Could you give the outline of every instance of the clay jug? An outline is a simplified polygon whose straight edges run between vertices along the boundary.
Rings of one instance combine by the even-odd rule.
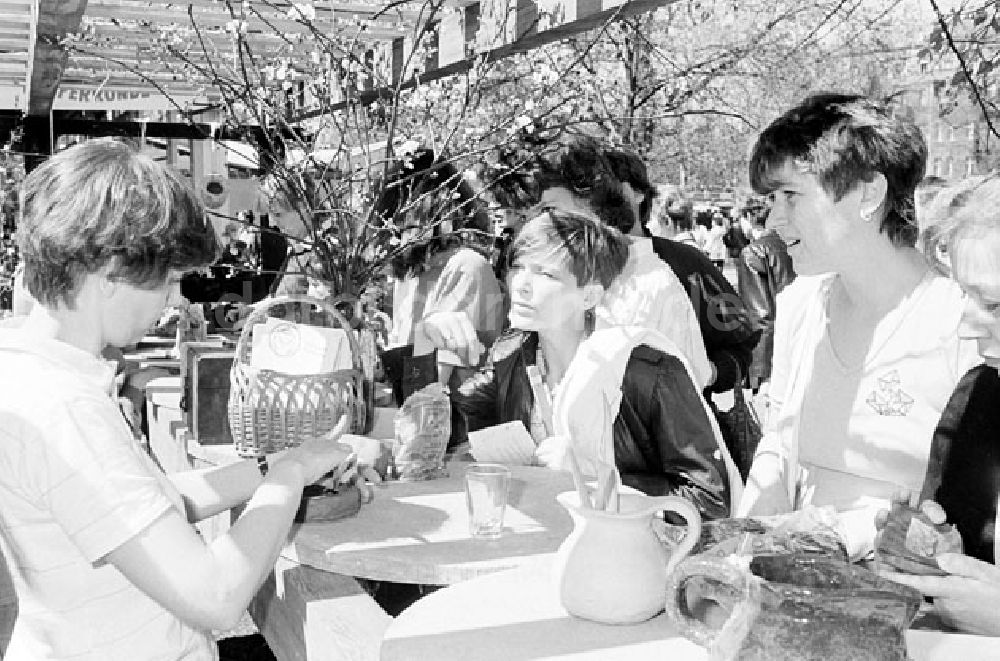
[[[907,661],[905,633],[922,600],[919,591],[889,581],[861,567],[826,557],[800,554],[763,554],[739,557],[695,556],[680,564],[669,578],[666,613],[685,637],[708,648],[711,661]]]
[[[573,519],[574,529],[558,549],[555,577],[562,604],[571,615],[606,624],[630,624],[645,621],[659,613],[664,607],[668,574],[691,550],[700,537],[701,519],[697,510],[685,499],[673,496],[650,497],[640,493],[621,493],[617,512],[581,507],[577,492],[564,492],[557,496],[558,502],[567,509]],[[677,513],[688,524],[685,537],[672,553],[659,541],[652,528],[653,517],[660,512]]]

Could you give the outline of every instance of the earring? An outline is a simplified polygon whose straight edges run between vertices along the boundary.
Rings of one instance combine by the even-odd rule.
[[[862,211],[861,216],[862,220],[867,223],[872,221],[874,214],[872,211]]]

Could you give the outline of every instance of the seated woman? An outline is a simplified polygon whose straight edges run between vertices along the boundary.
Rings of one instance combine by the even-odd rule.
[[[561,403],[575,387],[563,377],[579,372],[580,349],[593,330],[593,311],[607,288],[623,268],[628,255],[628,243],[619,232],[582,214],[550,210],[527,223],[511,250],[509,318],[512,328],[493,343],[486,366],[452,393],[453,400],[472,431],[511,421],[521,420],[539,445],[536,453],[540,463],[560,467],[566,437],[553,436]],[[730,491],[739,487],[730,483],[716,428],[691,377],[686,360],[642,344],[623,355],[624,378],[619,380],[621,394],[619,410],[613,420],[614,458],[624,483],[651,495],[674,494],[688,498],[706,518],[726,517],[730,511]],[[644,338],[656,333],[642,329],[633,329]]]
[[[756,192],[770,195],[773,203],[768,223],[785,241],[799,277],[777,297],[769,414],[738,515],[778,514],[809,505],[833,507],[838,513],[838,529],[853,559],[870,553],[875,534],[874,517],[901,487],[916,492],[924,482],[933,431],[957,382],[978,360],[974,344],[957,336],[964,300],[959,286],[933,271],[915,246],[917,227],[913,217],[914,189],[923,175],[927,148],[918,128],[862,96],[835,94],[815,94],[774,121],[758,138],[751,159],[750,178]]]
[[[955,524],[961,534],[966,555],[944,554],[938,557],[938,565],[950,574],[942,578],[893,574],[892,579],[908,584],[934,598],[935,611],[951,626],[974,633],[1000,636],[1000,614],[993,605],[1000,601],[1000,568],[994,566],[999,555],[997,530],[1000,493],[1000,307],[1000,177],[993,175],[968,180],[940,191],[928,209],[924,245],[929,257],[936,260],[945,255],[952,275],[969,296],[960,333],[967,339],[974,340],[985,363],[969,370],[956,389],[935,432],[927,478],[920,497],[933,499],[941,507],[923,507],[939,521],[946,519]]]

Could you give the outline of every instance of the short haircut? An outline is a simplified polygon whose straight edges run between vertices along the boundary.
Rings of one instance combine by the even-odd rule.
[[[596,282],[607,289],[623,270],[628,258],[628,241],[623,234],[585,214],[558,210],[549,210],[528,222],[522,229],[511,249],[510,260],[511,265],[521,256],[541,252],[554,252],[565,255],[570,270],[580,287]]]
[[[642,201],[640,205],[640,222],[644,225],[648,222],[651,216],[653,203],[658,191],[650,182],[646,166],[642,159],[634,152],[622,149],[610,149],[606,153],[614,174],[618,180],[629,185],[633,190],[642,195]]]
[[[914,214],[914,190],[924,174],[927,156],[926,143],[919,129],[910,121],[892,115],[887,107],[861,95],[832,93],[820,93],[809,97],[774,121],[759,136],[753,149],[749,169],[751,185],[757,193],[766,194],[776,189],[775,172],[789,160],[817,177],[827,194],[838,200],[862,181],[870,181],[879,172],[887,179],[885,213],[878,228],[897,246],[914,246],[918,232]]]
[[[183,271],[211,264],[220,252],[217,236],[190,184],[178,171],[136,151],[133,147],[113,139],[84,141],[48,159],[27,176],[23,184],[18,240],[25,263],[25,287],[40,304],[53,306],[64,303],[71,308],[84,277],[110,265],[109,277],[148,289],[163,285],[171,270]]]
[[[926,207],[922,209],[924,230],[921,236],[924,253],[930,262],[940,271],[947,273],[951,269],[947,259],[949,248],[959,237],[980,237],[986,232],[1000,232],[1000,172],[984,176],[970,177],[952,185],[940,188]]]
[[[535,176],[539,193],[548,189],[562,187],[584,200],[600,221],[626,234],[631,232],[636,221],[630,202],[625,196],[620,180],[615,176],[610,162],[606,156],[606,149],[595,139],[588,136],[571,136],[554,142],[543,149],[536,162]]]

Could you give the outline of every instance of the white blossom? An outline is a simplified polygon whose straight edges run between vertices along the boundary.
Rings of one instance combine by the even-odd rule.
[[[293,2],[288,10],[287,15],[290,19],[296,20],[311,21],[315,20],[316,16],[316,10],[311,1],[303,1],[301,2]]]

